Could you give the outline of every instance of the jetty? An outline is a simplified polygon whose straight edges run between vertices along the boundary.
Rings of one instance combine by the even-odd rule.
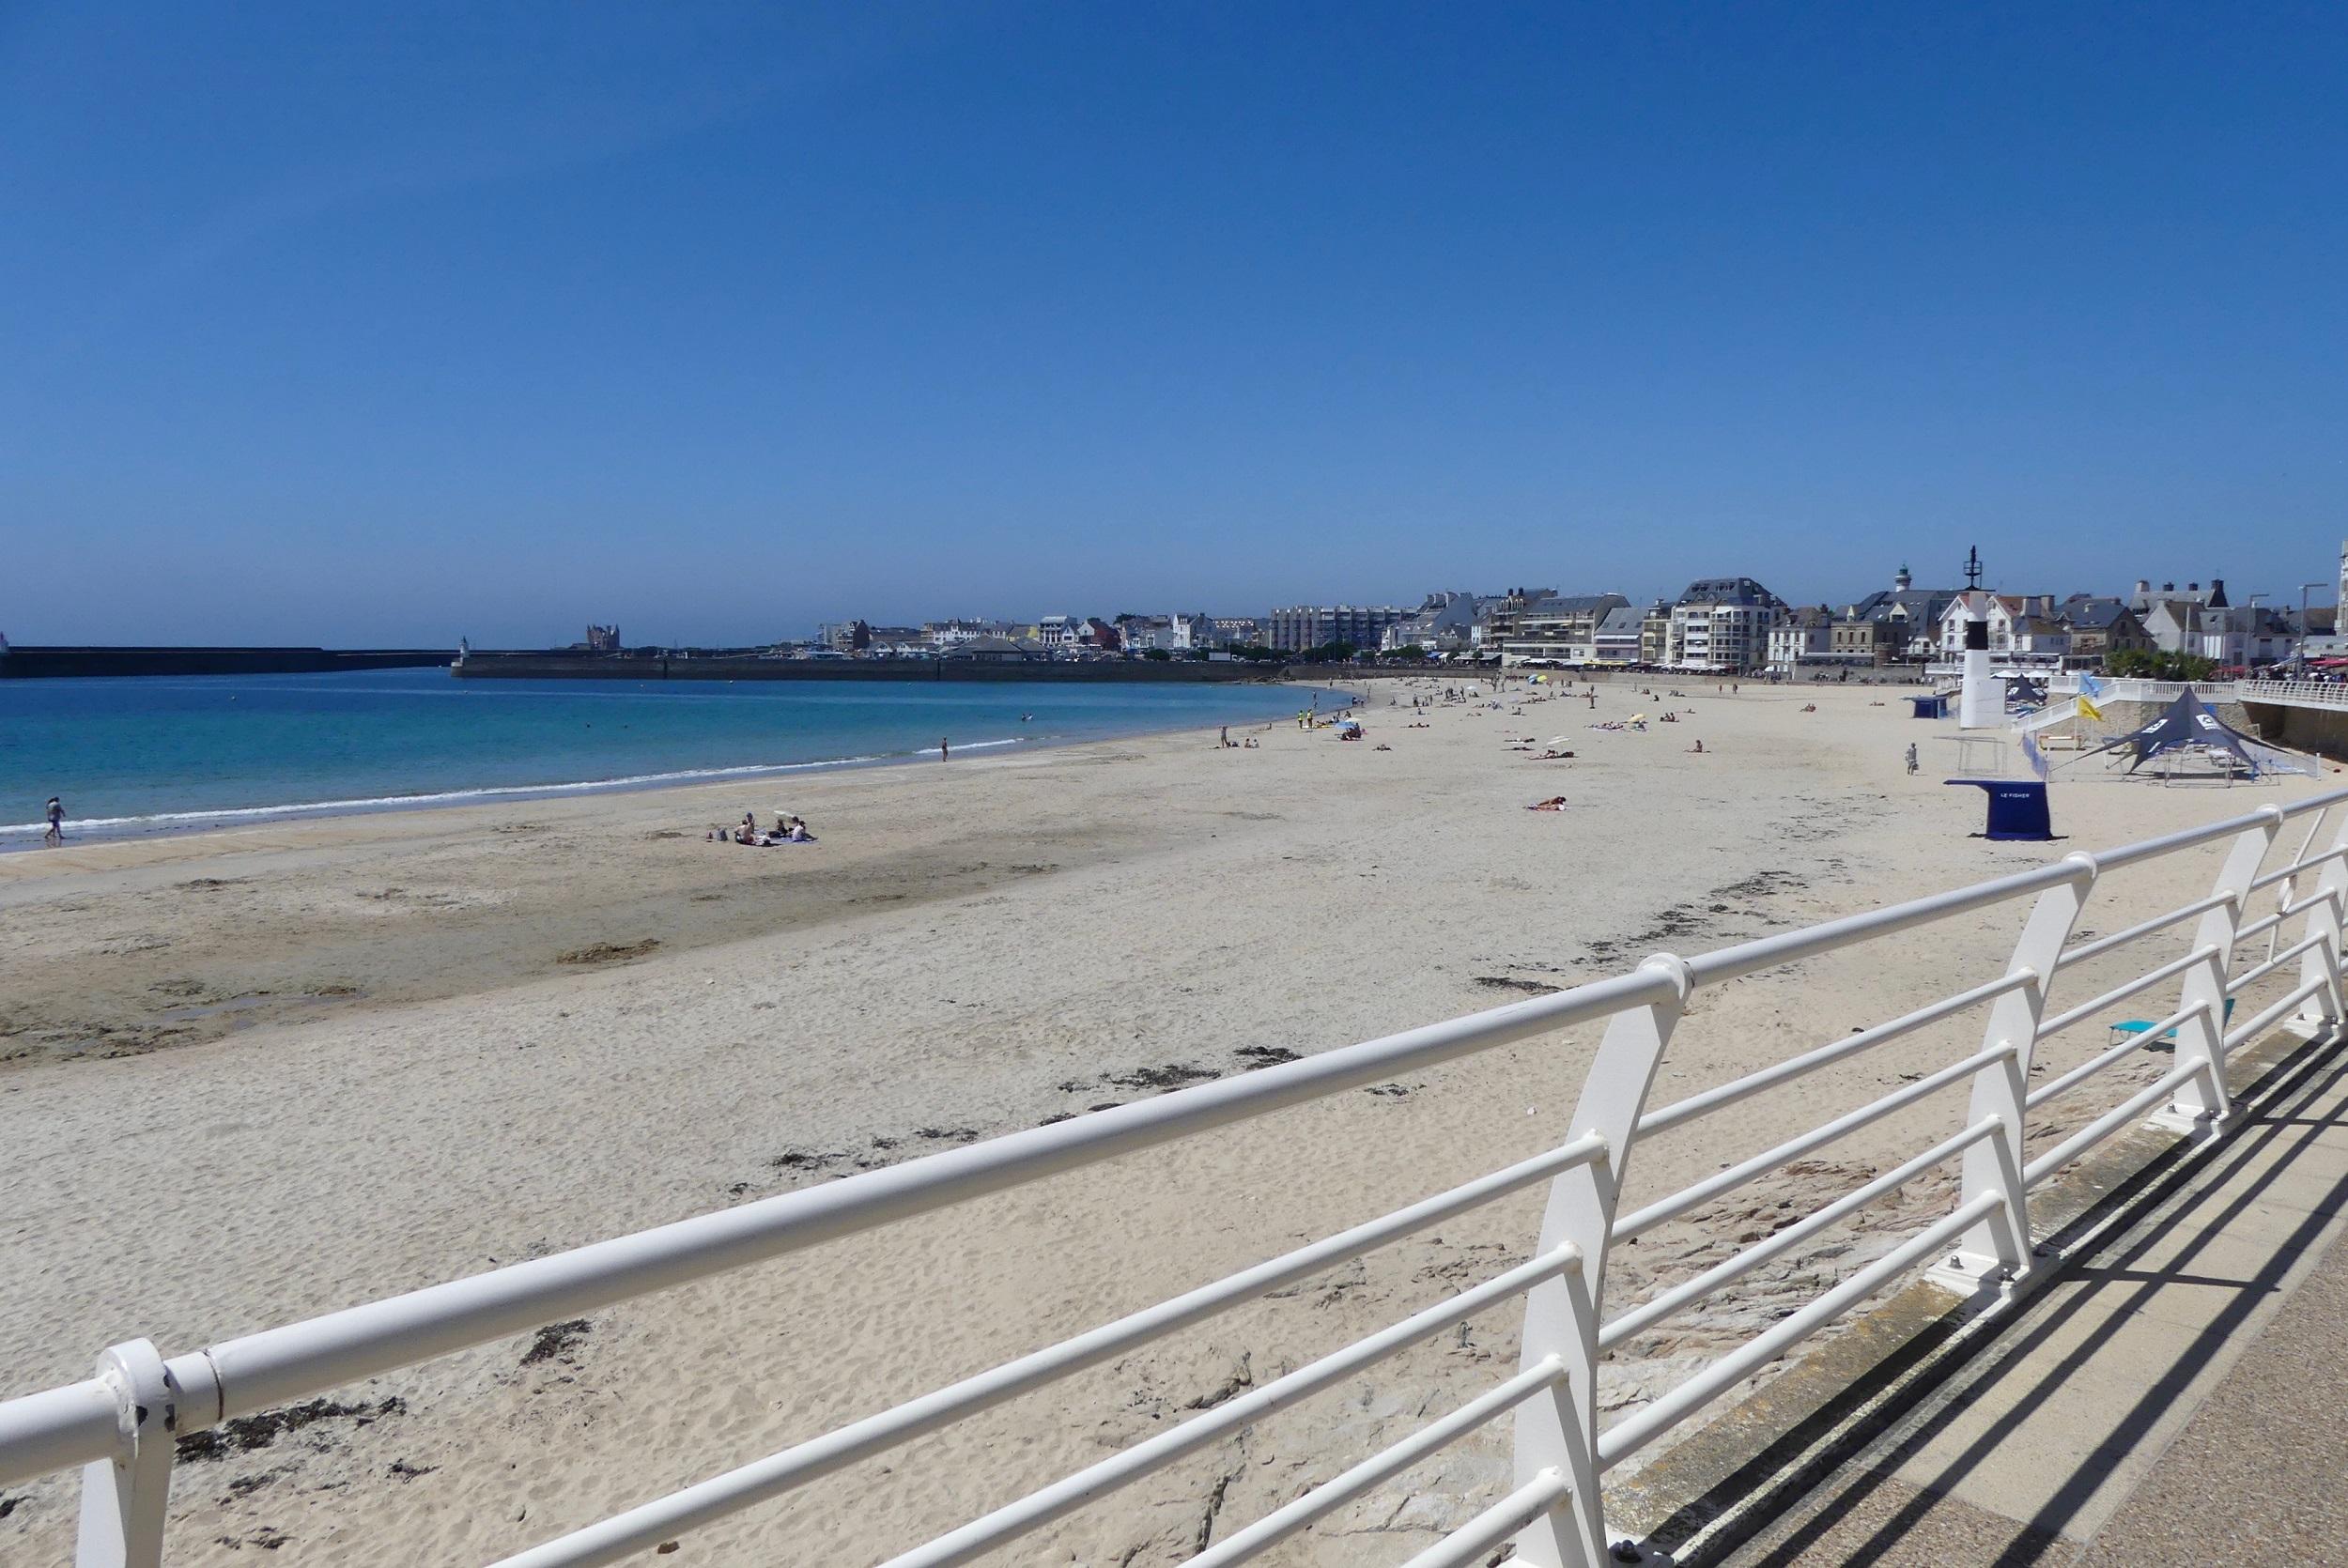
[[[295,646],[186,646],[11,645],[0,641],[0,679],[116,677],[309,673],[446,666],[456,658],[456,650],[338,650]]]

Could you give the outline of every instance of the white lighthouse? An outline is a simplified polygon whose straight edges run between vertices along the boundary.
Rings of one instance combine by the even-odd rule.
[[[1982,570],[1976,547],[1970,549],[1966,565],[1968,587],[1964,599],[1966,609],[1959,712],[1960,730],[1998,729],[2003,723],[2003,685],[1992,675],[1988,638],[1990,623],[1979,609],[1979,586]]]

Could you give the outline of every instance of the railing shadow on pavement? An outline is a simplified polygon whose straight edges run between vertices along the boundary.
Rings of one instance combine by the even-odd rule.
[[[2329,1116],[2305,1114],[2348,1081],[2348,1035],[2337,1031],[2291,1051],[2235,1100],[2239,1126],[2219,1144],[2166,1147],[2036,1250],[2061,1259],[2018,1310],[1970,1323],[1956,1317],[1913,1339],[1651,1534],[1660,1544],[1680,1543],[1724,1515],[1738,1523],[1708,1533],[1683,1568],[1734,1560],[1739,1568],[1853,1568],[1879,1560],[1923,1523],[1924,1516],[2017,1433],[2039,1404],[2082,1372],[2100,1342],[2090,1335],[2050,1365],[2027,1359],[2086,1314],[2134,1313],[2167,1284],[2214,1285],[2234,1291],[2166,1365],[2141,1365],[2145,1387],[2047,1501],[2016,1525],[2015,1539],[1994,1559],[1999,1568],[2023,1568],[2078,1549],[2065,1532],[2108,1477],[2107,1460],[2139,1444],[2229,1345],[2348,1202],[2348,1171],[2340,1175],[2249,1278],[2135,1268],[2150,1250],[2186,1236],[2177,1259],[2183,1266],[2258,1203],[2325,1130],[2348,1129],[2348,1108]],[[1989,1397],[2007,1407],[1958,1453],[1921,1473],[1910,1463]],[[1818,1545],[1895,1478],[1909,1496],[1862,1537]],[[2232,1178],[2279,1147],[2273,1163],[2246,1187],[2231,1187]],[[2136,1285],[2119,1298],[2060,1289],[2100,1283]],[[1756,1550],[1753,1542],[1798,1514],[1800,1528]]]

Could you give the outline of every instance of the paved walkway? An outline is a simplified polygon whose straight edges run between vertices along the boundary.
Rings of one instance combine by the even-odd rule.
[[[2170,1564],[2348,1564],[2348,1247],[2335,1245],[2348,1222],[2348,1050],[2303,1057],[2243,1108],[2243,1126],[2208,1156],[2161,1179],[2128,1222],[2075,1258],[2058,1281],[2021,1306],[1988,1346],[1891,1423],[1885,1434],[1722,1562],[1725,1568],[2159,1568]]]

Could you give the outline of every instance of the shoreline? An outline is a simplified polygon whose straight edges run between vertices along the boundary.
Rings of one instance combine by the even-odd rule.
[[[517,785],[496,785],[398,795],[220,807],[109,818],[67,819],[67,844],[132,842],[220,831],[270,822],[316,821],[513,803],[663,792],[818,773],[829,774],[906,765],[936,758],[936,747],[919,747],[910,751],[670,771],[609,778]],[[952,744],[953,752],[989,753],[1011,746],[1039,752],[1071,746],[1179,733],[1204,728],[1186,719],[1181,723],[1095,734],[1033,737],[1017,735]],[[45,822],[0,823],[0,857],[44,849]]]

